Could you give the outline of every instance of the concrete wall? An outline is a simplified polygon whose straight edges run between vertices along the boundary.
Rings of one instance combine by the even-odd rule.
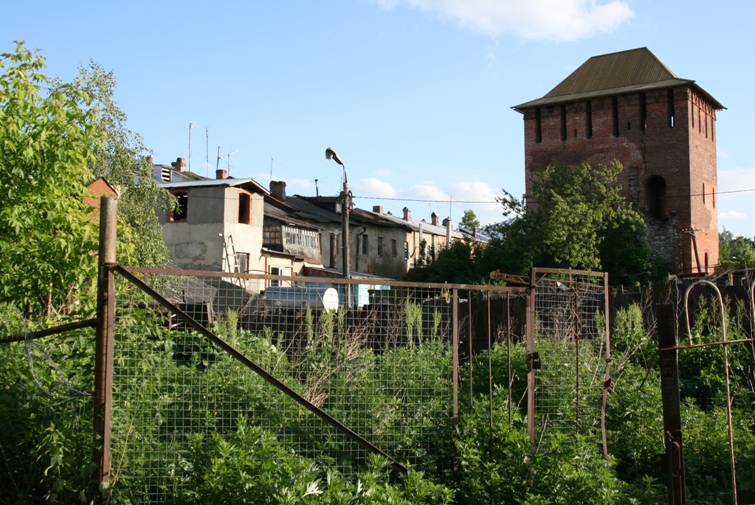
[[[592,164],[609,163],[616,158],[625,167],[619,178],[626,197],[645,215],[649,230],[651,245],[673,271],[691,271],[694,262],[689,234],[681,233],[681,229],[692,226],[697,229],[698,245],[702,262],[707,251],[710,266],[718,262],[718,237],[716,211],[712,206],[712,198],[707,197],[704,206],[701,196],[686,196],[702,192],[703,182],[707,191],[716,186],[716,155],[711,116],[716,115],[709,105],[701,103],[701,109],[708,112],[708,135],[706,139],[704,124],[700,128],[699,120],[691,127],[691,101],[697,100],[690,88],[682,87],[673,90],[674,127],[669,122],[669,89],[645,92],[646,128],[641,123],[641,94],[636,93],[617,96],[618,114],[618,135],[614,135],[613,96],[591,99],[592,135],[588,132],[587,101],[565,104],[566,122],[566,139],[562,135],[562,106],[557,105],[540,108],[541,142],[536,141],[536,108],[524,110],[526,188],[530,192],[535,175],[551,163],[577,164],[585,161]],[[661,176],[666,184],[665,215],[660,218],[650,216],[648,181],[655,176]],[[700,115],[696,107],[695,118]]]

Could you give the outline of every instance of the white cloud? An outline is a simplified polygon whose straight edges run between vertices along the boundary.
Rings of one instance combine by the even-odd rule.
[[[356,181],[352,184],[354,193],[361,196],[382,197],[387,197],[389,198],[396,197],[398,193],[394,187],[390,183],[374,177],[370,177]]]
[[[743,189],[750,189],[755,188],[755,167],[747,168],[719,170],[718,175],[719,191],[735,191]]]
[[[433,0],[375,0],[381,8],[390,9],[404,5],[452,19],[467,28],[493,36],[498,36],[508,33],[513,34],[525,39],[543,39],[559,41],[574,40],[592,35],[599,32],[610,32],[633,16],[633,12],[624,0]]]
[[[449,201],[449,194],[444,191],[437,186],[431,183],[422,183],[414,186],[404,195],[408,198],[412,198],[434,200],[438,200]]]

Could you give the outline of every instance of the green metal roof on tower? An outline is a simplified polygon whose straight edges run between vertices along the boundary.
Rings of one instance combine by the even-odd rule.
[[[717,110],[726,108],[692,80],[679,78],[667,67],[646,47],[633,49],[591,57],[543,97],[514,106],[513,109],[520,111],[529,108],[583,100],[596,97],[629,93],[664,88],[671,88],[681,86],[690,86],[703,95]]]

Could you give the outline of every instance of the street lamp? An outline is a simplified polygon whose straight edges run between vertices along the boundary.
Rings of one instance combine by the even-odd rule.
[[[325,151],[325,158],[333,161],[342,167],[343,171],[343,187],[340,194],[342,210],[342,258],[343,276],[345,280],[350,278],[349,260],[350,258],[349,237],[349,220],[351,197],[348,187],[347,176],[344,164],[334,149],[328,147]],[[347,308],[350,304],[350,287],[347,283],[345,286],[346,300]]]

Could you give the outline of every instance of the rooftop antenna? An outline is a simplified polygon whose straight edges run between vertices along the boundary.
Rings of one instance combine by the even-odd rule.
[[[190,173],[191,171],[191,139],[192,127],[193,125],[191,121],[189,121],[188,128],[189,137],[188,140],[188,169]]]
[[[320,197],[319,196],[318,179],[314,179],[316,190],[316,197]]]
[[[218,170],[221,157],[221,147],[222,146],[218,145],[217,150],[216,166],[216,170]]]
[[[269,181],[269,183],[272,182],[273,172],[273,167],[274,159],[271,155],[270,162]]]
[[[209,177],[209,144],[208,127],[205,127],[206,152],[206,161],[205,166],[206,172],[206,176]]]

